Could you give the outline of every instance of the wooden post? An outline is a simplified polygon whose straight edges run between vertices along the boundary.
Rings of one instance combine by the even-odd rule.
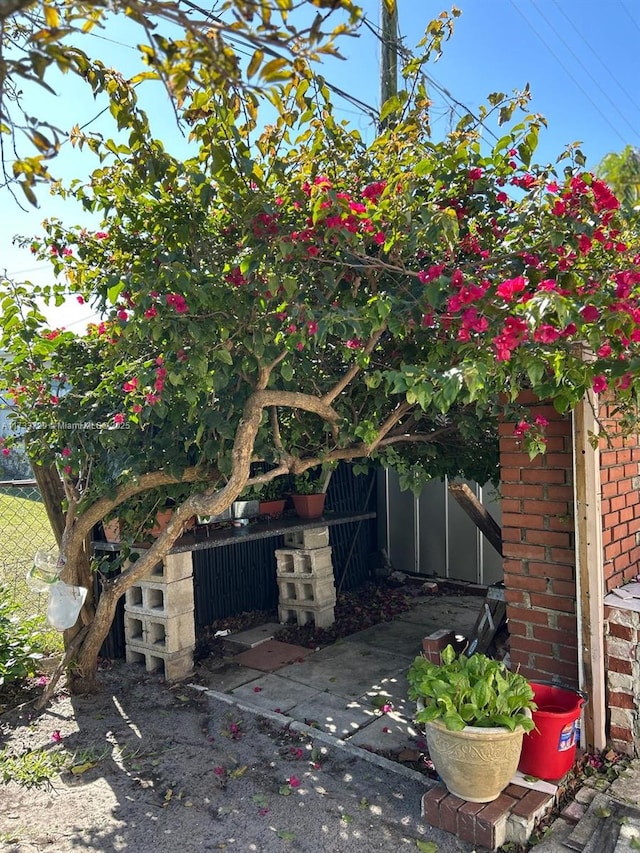
[[[381,6],[380,11],[381,33],[381,74],[380,85],[381,109],[386,101],[398,94],[398,13],[397,4],[391,0],[380,0]],[[381,122],[380,128],[382,131],[388,122],[388,118]]]
[[[573,411],[575,523],[576,543],[579,649],[581,669],[580,674],[580,687],[588,693],[589,701],[584,710],[585,729],[583,736],[583,743],[588,751],[602,751],[606,745],[605,655],[604,644],[604,579],[600,466],[598,449],[591,446],[589,436],[598,434],[598,425],[595,414],[598,399],[590,391]]]
[[[502,536],[500,526],[473,493],[466,483],[451,483],[448,488],[451,494],[499,554],[502,557]]]

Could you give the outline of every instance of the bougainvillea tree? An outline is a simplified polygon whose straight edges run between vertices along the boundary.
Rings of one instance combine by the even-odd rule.
[[[166,497],[176,508],[167,529],[116,578],[105,581],[97,606],[90,600],[70,638],[78,673],[90,678],[119,597],[167,553],[192,517],[221,512],[250,485],[341,461],[394,467],[408,486],[448,472],[486,481],[496,472],[495,423],[505,416],[533,454],[544,451],[544,422],[518,407],[525,388],[568,413],[589,390],[614,394],[629,430],[636,424],[640,329],[640,262],[618,219],[618,201],[604,183],[585,170],[579,150],[565,152],[555,167],[533,165],[541,118],[526,114],[526,94],[513,99],[494,94],[480,117],[467,116],[441,141],[429,134],[429,101],[415,61],[406,70],[412,85],[386,109],[391,119],[371,143],[335,120],[325,86],[303,69],[273,97],[277,118],[260,131],[234,100],[199,91],[187,106],[198,154],[186,163],[175,160],[145,130],[143,117],[112,165],[95,171],[90,184],[72,189],[88,210],[103,212],[101,230],[48,223],[46,240],[32,245],[38,256],[51,258],[64,289],[99,310],[103,319],[82,335],[47,327],[29,290],[5,284],[3,302],[7,384],[30,453],[40,464],[56,464],[64,480],[66,517],[61,546],[67,580],[91,587],[80,555],[95,524],[116,514],[123,521],[125,540],[133,542]],[[493,138],[486,131],[494,120],[503,127]]]

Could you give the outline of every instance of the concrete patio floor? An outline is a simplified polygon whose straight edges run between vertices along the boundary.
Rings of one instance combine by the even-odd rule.
[[[211,690],[231,695],[235,699],[265,711],[281,713],[294,720],[308,724],[350,744],[381,753],[415,748],[421,737],[412,722],[414,706],[407,698],[406,671],[422,647],[422,639],[436,630],[449,629],[469,636],[479,614],[484,598],[473,596],[440,595],[416,598],[416,605],[393,619],[360,631],[316,651],[272,640],[279,624],[263,625],[228,638],[239,651],[221,660],[203,661],[198,670],[199,680]]]

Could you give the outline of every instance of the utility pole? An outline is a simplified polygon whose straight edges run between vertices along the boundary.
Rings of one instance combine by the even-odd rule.
[[[381,58],[381,73],[380,92],[381,108],[389,98],[396,96],[398,92],[398,0],[380,0]],[[385,129],[388,119],[381,121],[380,130]]]

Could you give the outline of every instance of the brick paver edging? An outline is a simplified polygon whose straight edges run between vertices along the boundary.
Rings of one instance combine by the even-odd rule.
[[[494,851],[506,843],[525,844],[540,820],[554,804],[555,799],[553,795],[533,790],[511,783],[496,800],[488,803],[471,803],[450,794],[443,785],[438,784],[422,797],[422,815],[425,821],[479,847]]]

